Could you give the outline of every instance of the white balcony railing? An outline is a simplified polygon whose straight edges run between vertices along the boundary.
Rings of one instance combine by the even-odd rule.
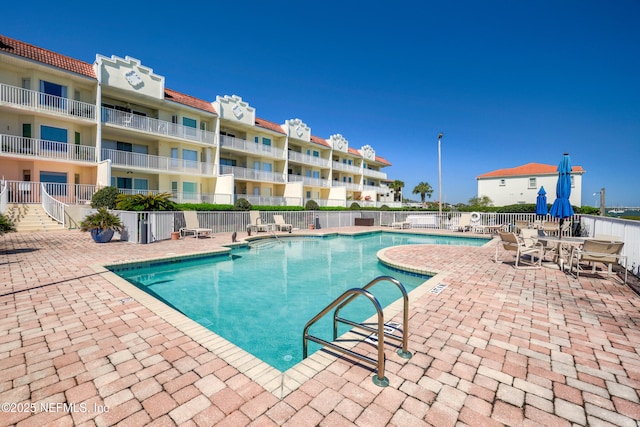
[[[369,169],[363,169],[364,175],[368,177],[383,179],[387,179],[387,174],[383,172],[378,171]]]
[[[349,172],[360,175],[362,173],[362,169],[358,166],[351,165],[334,161],[333,164],[333,170],[335,170]]]
[[[193,174],[213,175],[214,167],[213,163],[207,163],[182,159],[173,158],[109,149],[102,149],[102,160],[110,159],[113,166],[144,169],[167,172],[179,172]]]
[[[302,181],[304,185],[319,187],[330,187],[331,184],[329,180],[325,179],[309,177],[305,176],[295,175],[290,174],[288,177],[288,182],[298,182]]]
[[[238,138],[225,135],[221,135],[220,142],[221,147],[245,152],[278,159],[285,159],[284,150],[268,145],[253,142]]]
[[[321,157],[313,156],[294,151],[288,151],[288,157],[290,161],[298,162],[309,165],[313,165],[321,167],[330,168],[330,161]]]
[[[211,145],[215,145],[215,133],[161,120],[104,107],[102,107],[102,115],[101,119],[104,123],[150,133],[156,135],[160,135],[205,143]]]
[[[285,183],[284,176],[280,173],[269,172],[239,167],[221,165],[220,170],[220,174],[233,174],[235,179],[240,179],[260,181],[276,183]]]
[[[358,191],[360,191],[361,188],[359,184],[337,181],[333,180],[335,181],[332,181],[332,185],[335,187],[345,187],[349,190]]]
[[[95,105],[62,97],[0,83],[0,105],[9,105],[15,107],[32,111],[43,112],[91,120],[95,120]]]
[[[3,134],[0,137],[0,155],[6,154],[33,157],[44,159],[76,161],[89,162],[95,163],[95,147],[58,142]]]

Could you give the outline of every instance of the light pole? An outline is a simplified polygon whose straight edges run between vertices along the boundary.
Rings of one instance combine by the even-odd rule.
[[[605,188],[601,188],[601,190],[593,193],[594,196],[598,195],[600,196],[599,207],[599,212],[600,216],[604,216],[606,207],[605,202]]]
[[[439,224],[439,228],[442,228],[442,188],[441,165],[441,141],[443,134],[441,131],[438,136],[438,176],[439,202],[438,200],[439,208],[439,219],[438,217]]]

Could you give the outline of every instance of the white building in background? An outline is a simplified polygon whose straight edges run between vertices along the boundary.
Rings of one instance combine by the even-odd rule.
[[[544,187],[547,194],[547,200],[550,205],[555,199],[556,185],[558,178],[557,165],[549,165],[537,163],[531,163],[520,166],[492,171],[481,175],[477,177],[477,197],[488,196],[496,207],[517,204],[535,204],[540,187]],[[582,192],[582,176],[585,172],[581,166],[572,166],[571,179],[572,185],[570,199],[571,204],[575,206],[582,206],[581,196]]]
[[[54,188],[58,199],[69,204],[86,202],[97,187],[114,185],[123,193],[171,192],[174,200],[180,202],[233,204],[238,197],[247,198],[252,204],[302,206],[310,199],[321,205],[347,206],[354,200],[365,206],[389,205],[387,175],[382,169],[391,165],[366,142],[357,150],[338,132],[325,139],[313,135],[309,126],[300,119],[291,119],[279,124],[258,117],[255,108],[238,96],[218,96],[210,102],[166,88],[164,77],[135,58],[97,55],[94,63],[88,63],[0,35],[0,177],[10,182],[10,202],[39,203],[39,183],[45,183],[45,188]],[[17,193],[26,183],[32,191],[17,201]]]

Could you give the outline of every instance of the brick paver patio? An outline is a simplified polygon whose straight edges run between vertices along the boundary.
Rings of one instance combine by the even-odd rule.
[[[410,350],[415,355],[406,361],[387,348],[386,375],[391,384],[384,389],[372,383],[373,368],[338,358],[284,395],[276,395],[211,351],[163,317],[118,288],[91,265],[205,252],[231,242],[230,234],[218,234],[212,239],[187,239],[139,245],[116,241],[101,245],[93,243],[88,233],[64,231],[44,233],[13,233],[0,237],[0,426],[76,425],[315,426],[497,426],[501,425],[548,426],[640,426],[640,298],[618,279],[581,275],[580,280],[555,269],[515,270],[512,263],[493,263],[494,242],[480,248],[426,245],[388,248],[383,255],[386,261],[416,269],[439,272],[438,279],[445,287],[439,294],[426,292],[410,300]],[[401,321],[400,314],[389,320]]]

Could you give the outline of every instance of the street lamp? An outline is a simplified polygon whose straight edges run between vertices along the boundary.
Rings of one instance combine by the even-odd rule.
[[[439,203],[439,228],[441,228],[442,222],[442,188],[441,165],[441,141],[443,134],[441,131],[438,136],[438,175]]]

